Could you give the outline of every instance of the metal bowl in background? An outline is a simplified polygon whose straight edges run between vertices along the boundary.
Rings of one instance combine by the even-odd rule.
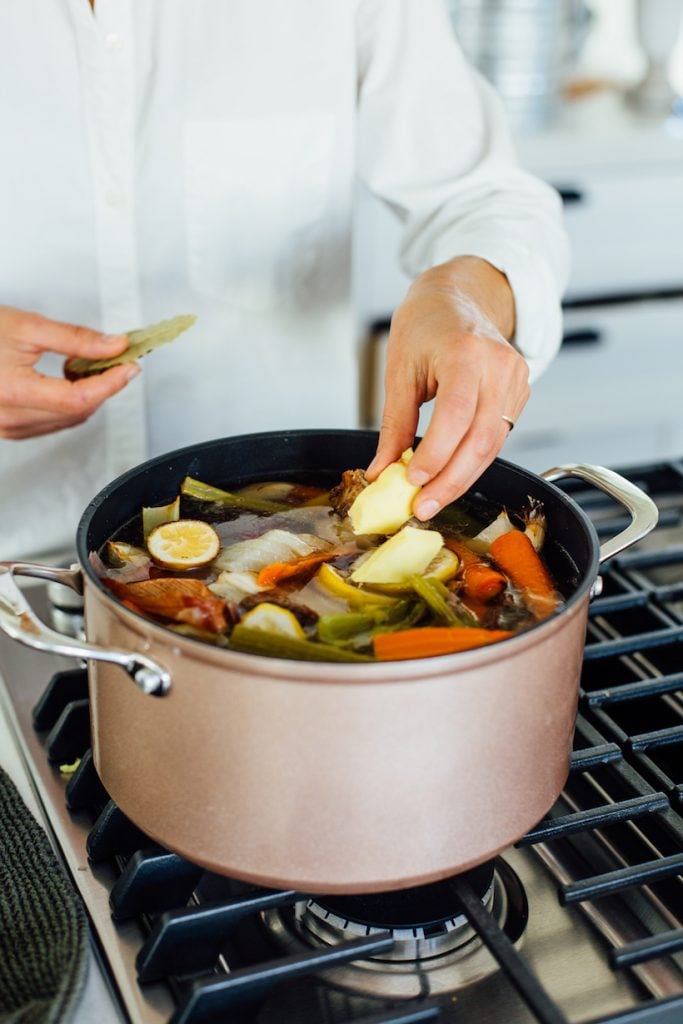
[[[589,12],[583,0],[447,0],[457,38],[467,57],[496,88],[506,107],[512,128],[516,131],[533,131],[546,125],[556,112],[563,86],[574,65],[584,40],[589,19]]]

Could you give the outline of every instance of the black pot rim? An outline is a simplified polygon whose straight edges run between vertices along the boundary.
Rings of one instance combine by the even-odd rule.
[[[345,429],[304,429],[300,430],[272,431],[229,436],[195,444],[157,456],[127,471],[107,484],[87,505],[78,524],[76,536],[76,548],[81,568],[91,582],[113,603],[120,604],[98,576],[90,561],[89,535],[94,517],[125,487],[136,480],[165,469],[175,462],[182,464],[190,462],[195,456],[231,445],[257,444],[262,445],[307,439],[315,440],[355,439],[375,443],[379,435],[376,431]],[[490,465],[527,482],[531,496],[543,498],[544,492],[565,507],[581,530],[589,550],[589,558],[581,580],[559,609],[546,619],[523,631],[526,635],[569,611],[583,600],[591,588],[598,574],[600,545],[594,525],[578,504],[558,487],[529,470],[498,457]],[[477,488],[478,480],[472,487]]]

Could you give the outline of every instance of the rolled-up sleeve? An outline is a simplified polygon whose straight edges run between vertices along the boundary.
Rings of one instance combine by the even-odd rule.
[[[532,381],[553,359],[561,340],[561,296],[568,277],[569,257],[559,197],[551,187],[522,169],[517,161],[501,102],[492,87],[467,63],[455,38],[443,0],[359,0],[358,12],[359,91],[358,96],[358,175],[368,188],[391,206],[404,223],[401,263],[411,277],[460,255],[481,256],[507,276],[516,302],[516,330],[513,342],[528,363]]]

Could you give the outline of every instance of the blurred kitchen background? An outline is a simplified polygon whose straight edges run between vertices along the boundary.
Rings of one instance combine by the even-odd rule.
[[[683,0],[447,0],[457,37],[470,58],[497,87],[508,110],[522,163],[561,191],[572,248],[572,273],[564,304],[564,342],[556,361],[534,387],[530,402],[501,455],[538,472],[562,462],[584,461],[617,466],[683,456]],[[366,425],[377,426],[382,404],[382,377],[388,322],[409,283],[396,261],[400,230],[392,214],[368,195],[359,196],[356,260],[357,301],[367,328],[364,355],[366,366],[363,412]],[[419,422],[422,433],[428,421],[428,407]]]

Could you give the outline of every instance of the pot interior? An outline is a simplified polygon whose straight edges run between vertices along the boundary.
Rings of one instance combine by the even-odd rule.
[[[377,432],[334,430],[276,432],[236,436],[187,447],[150,460],[113,481],[94,498],[82,516],[77,535],[77,546],[80,562],[96,585],[104,589],[88,560],[89,553],[100,549],[116,530],[138,513],[141,507],[168,503],[175,497],[186,474],[223,489],[232,489],[262,480],[290,480],[331,485],[338,482],[343,470],[367,466],[376,452]],[[510,513],[520,513],[529,502],[529,496],[542,500],[548,519],[548,533],[542,555],[567,603],[580,600],[597,575],[599,546],[593,526],[579,507],[559,489],[527,470],[497,458],[460,502],[477,519],[486,503],[506,507]]]

